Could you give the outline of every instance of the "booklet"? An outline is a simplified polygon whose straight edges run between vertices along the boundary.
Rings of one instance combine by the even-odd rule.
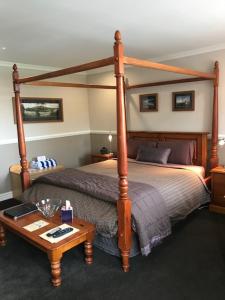
[[[39,220],[37,221],[36,221],[30,224],[23,227],[25,229],[31,232],[32,232],[45,226],[49,224],[49,223],[43,220]]]

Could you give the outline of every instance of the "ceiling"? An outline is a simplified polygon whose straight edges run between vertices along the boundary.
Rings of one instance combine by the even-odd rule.
[[[46,66],[64,67],[112,56],[113,52],[112,48],[115,29],[120,29],[125,46],[125,54],[142,58],[156,58],[212,46],[225,47],[225,0],[172,0],[168,1],[163,0],[66,0],[0,0],[0,61],[7,61]],[[1,49],[6,46],[6,50]]]

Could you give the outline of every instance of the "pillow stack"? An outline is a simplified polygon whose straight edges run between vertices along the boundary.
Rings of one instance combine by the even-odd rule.
[[[189,140],[179,140],[157,141],[147,141],[143,139],[133,138],[128,139],[128,157],[141,161],[157,163],[161,164],[165,164],[169,163],[169,164],[192,165],[194,156],[196,150],[196,145],[195,141]]]

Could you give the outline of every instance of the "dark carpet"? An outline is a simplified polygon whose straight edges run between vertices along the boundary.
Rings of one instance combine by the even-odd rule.
[[[49,263],[46,254],[26,242],[13,234],[7,233],[7,245],[0,249],[0,300],[29,299],[71,299],[75,300],[88,299],[147,299],[156,300],[195,299],[202,300],[212,299],[220,300],[225,299],[225,215],[209,213],[207,208],[196,212],[173,228],[173,234],[168,238],[147,257],[138,256],[131,259],[131,269],[129,273],[123,273],[120,268],[120,260],[95,248],[94,255],[94,264],[90,266],[85,265],[83,258],[83,250],[82,245],[66,253],[62,260],[62,286],[57,288],[52,287],[50,283]]]

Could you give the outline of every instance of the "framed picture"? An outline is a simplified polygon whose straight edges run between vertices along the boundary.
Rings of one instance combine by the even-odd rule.
[[[22,115],[24,123],[48,122],[62,122],[63,120],[63,106],[62,99],[56,98],[47,98],[25,97],[21,97],[21,107]],[[13,98],[14,123],[15,121],[16,123],[15,104],[15,98]]]
[[[140,112],[151,112],[158,111],[158,94],[156,93],[154,94],[148,94],[140,95],[139,98],[140,108]]]
[[[195,91],[184,91],[180,92],[174,92],[172,95],[172,110],[175,111],[194,111],[195,107]]]

